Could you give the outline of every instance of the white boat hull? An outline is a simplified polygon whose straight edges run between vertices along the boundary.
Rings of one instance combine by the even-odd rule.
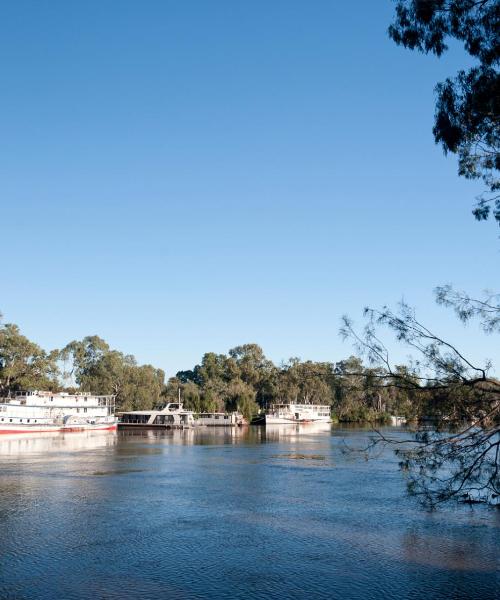
[[[0,434],[23,434],[53,432],[76,432],[113,430],[117,428],[117,419],[114,415],[115,396],[97,396],[87,393],[70,394],[65,392],[56,393],[49,391],[19,391],[13,396],[0,398]]]
[[[23,424],[0,424],[0,434],[27,434],[36,433],[59,432],[71,432],[116,430],[117,426],[117,422],[99,423],[75,423],[67,425]]]
[[[266,424],[286,424],[309,423],[329,423],[331,419],[328,417],[315,417],[299,418],[299,419],[292,417],[288,418],[284,417],[279,417],[272,415],[266,415],[265,420]]]
[[[266,413],[265,418],[266,424],[289,424],[312,423],[329,423],[331,419],[331,409],[329,405],[325,405],[308,403],[289,403],[274,404]]]

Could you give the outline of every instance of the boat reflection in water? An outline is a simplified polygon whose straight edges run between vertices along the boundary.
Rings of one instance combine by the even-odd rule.
[[[171,429],[125,428],[119,428],[117,435],[119,441],[126,442],[145,444],[190,445],[194,444],[196,429],[191,428],[181,429]]]
[[[124,428],[119,430],[118,435],[119,440],[129,442],[143,444],[174,445],[195,445],[228,444],[239,443],[248,440],[259,440],[248,430],[253,430],[258,428],[240,427],[208,427],[203,426],[187,429],[170,429],[166,430],[152,429],[132,429]]]
[[[331,432],[331,423],[318,422],[288,425],[275,424],[275,425],[266,424],[265,428],[261,428],[266,441],[292,441],[312,435],[316,436],[318,435],[325,434],[329,435]]]
[[[54,432],[50,432],[26,435],[24,434],[5,434],[0,437],[0,455],[5,456],[26,455],[32,453],[73,452],[102,449],[116,445],[117,441],[117,436],[116,431],[83,431],[70,433]]]
[[[268,425],[264,427],[254,427],[250,426],[221,428],[202,427],[190,429],[152,430],[142,429],[125,429],[118,432],[96,431],[86,431],[74,433],[50,432],[27,436],[22,434],[9,434],[0,436],[0,455],[6,456],[19,454],[86,451],[115,446],[123,441],[151,444],[172,445],[198,445],[221,444],[258,443],[286,441],[292,442],[300,438],[304,440],[307,436],[330,435],[331,425],[327,423],[310,423],[308,424],[280,425]]]
[[[169,445],[196,445],[254,443],[279,442],[279,441],[292,442],[298,439],[307,439],[307,436],[330,435],[331,431],[331,423],[319,423],[293,424],[281,424],[261,426],[250,426],[221,428],[213,427],[197,427],[190,429],[153,430],[143,429],[119,429],[118,439],[141,443]]]

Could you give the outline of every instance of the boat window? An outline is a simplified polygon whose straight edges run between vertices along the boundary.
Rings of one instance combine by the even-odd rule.
[[[226,414],[224,417],[224,419],[228,419],[229,418]]]

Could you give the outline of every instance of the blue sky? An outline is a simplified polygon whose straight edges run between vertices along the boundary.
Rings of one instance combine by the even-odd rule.
[[[471,216],[472,201],[480,186],[457,178],[455,157],[446,158],[432,140],[433,86],[467,62],[458,47],[440,60],[398,48],[386,36],[394,5],[388,0],[350,3],[325,1],[168,1],[29,2],[21,0],[0,6],[0,191],[3,257],[0,281],[0,307],[5,321],[18,323],[25,334],[47,348],[61,347],[69,341],[97,332],[116,348],[165,369],[168,375],[197,363],[205,351],[223,352],[240,343],[257,342],[275,362],[293,356],[316,360],[340,360],[353,350],[338,338],[339,320],[345,312],[358,319],[365,305],[378,306],[404,298],[416,307],[421,320],[468,349],[473,357],[498,359],[498,342],[457,323],[447,310],[434,305],[432,289],[448,281],[475,294],[498,283],[498,229],[493,223],[479,224]],[[395,359],[406,355],[395,349]]]

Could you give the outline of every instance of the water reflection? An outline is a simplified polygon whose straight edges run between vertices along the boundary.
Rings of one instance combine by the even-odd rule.
[[[308,424],[278,424],[254,427],[201,427],[179,430],[124,429],[117,432],[74,432],[70,433],[52,432],[34,434],[0,435],[0,456],[33,454],[40,453],[90,451],[95,449],[116,446],[120,440],[140,444],[183,445],[198,445],[279,442],[292,442],[311,437],[317,440],[319,435],[329,436],[333,427],[327,423],[312,423]]]
[[[327,423],[312,423],[308,424],[297,424],[283,425],[279,424],[255,427],[251,426],[235,427],[209,427],[201,426],[190,429],[174,430],[124,429],[118,432],[119,438],[124,438],[130,441],[157,444],[205,445],[214,444],[262,443],[268,442],[291,441],[304,437],[322,434],[329,435],[331,431],[331,425]]]
[[[282,425],[278,424],[268,425],[264,426],[264,439],[268,441],[279,442],[280,440],[285,441],[294,441],[311,436],[317,436],[323,434],[329,435],[332,427],[329,423],[309,423],[305,424],[298,424]]]
[[[62,451],[67,452],[87,451],[114,446],[117,441],[116,432],[102,431],[88,431],[86,432],[73,432],[69,433],[59,432],[52,432],[32,434],[15,434],[0,435],[0,456],[11,456],[20,455],[24,457],[30,454],[34,454],[39,453],[43,454]]]

